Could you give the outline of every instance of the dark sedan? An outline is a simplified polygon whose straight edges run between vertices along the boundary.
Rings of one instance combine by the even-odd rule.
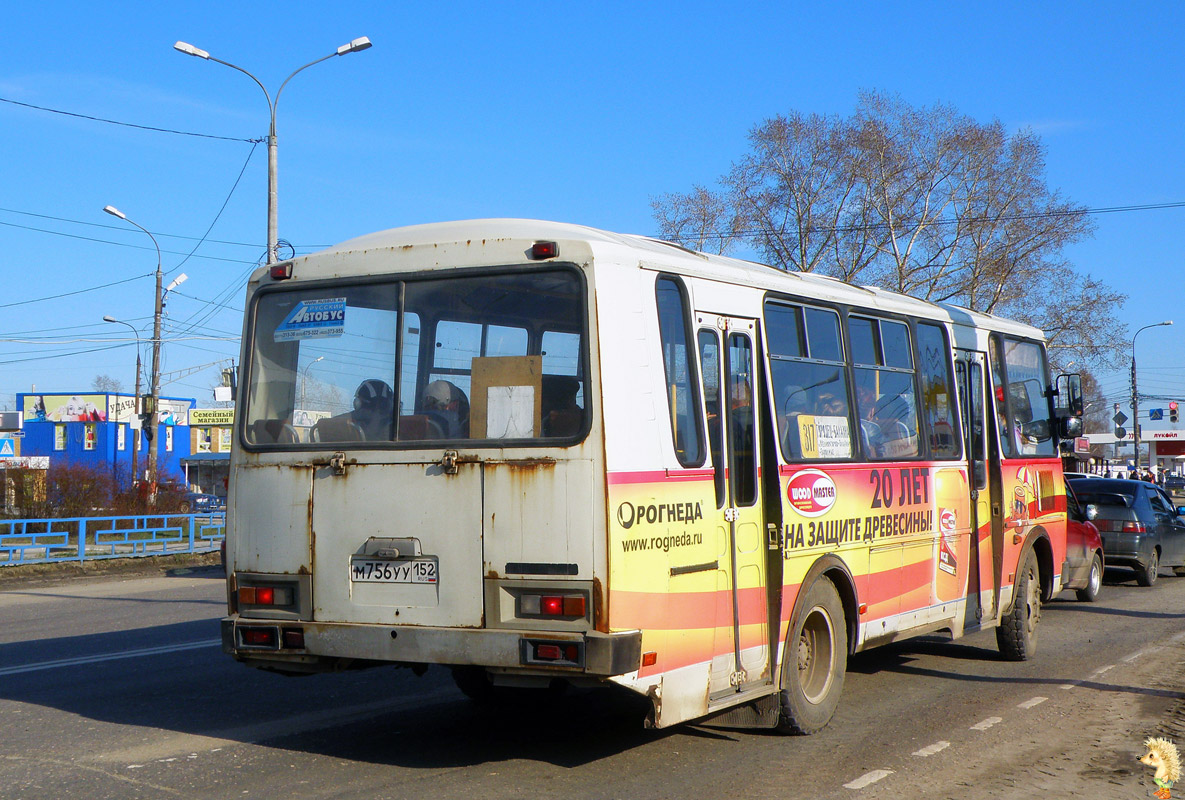
[[[182,513],[212,513],[226,510],[226,502],[224,498],[211,494],[188,492],[181,498],[179,506]]]
[[[1105,558],[1108,566],[1126,566],[1135,570],[1138,584],[1149,587],[1156,581],[1160,566],[1171,566],[1178,575],[1185,574],[1185,507],[1175,507],[1165,492],[1156,485],[1136,480],[1073,478],[1069,481],[1081,505],[1095,505],[1098,513],[1093,522],[1102,535]]]

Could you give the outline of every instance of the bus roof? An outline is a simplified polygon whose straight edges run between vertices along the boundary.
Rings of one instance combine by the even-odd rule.
[[[946,303],[935,303],[876,287],[855,285],[821,274],[785,270],[752,261],[693,251],[673,243],[641,235],[615,233],[587,226],[551,221],[512,218],[449,221],[393,228],[348,240],[307,257],[312,262],[323,256],[340,256],[349,253],[447,243],[523,240],[531,242],[543,240],[583,241],[595,252],[607,248],[631,249],[644,266],[710,280],[751,285],[762,289],[941,320],[1044,340],[1044,335],[1037,327]]]

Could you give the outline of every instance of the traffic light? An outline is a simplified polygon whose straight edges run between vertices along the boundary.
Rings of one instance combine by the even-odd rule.
[[[1169,406],[1169,419],[1171,423],[1178,423],[1178,403],[1175,401],[1170,401]]]

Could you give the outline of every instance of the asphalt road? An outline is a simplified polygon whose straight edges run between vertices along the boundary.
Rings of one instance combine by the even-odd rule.
[[[1079,603],[1067,592],[1043,609],[1038,659],[1019,664],[1000,661],[991,633],[954,641],[936,636],[895,645],[852,658],[840,712],[830,727],[812,738],[694,725],[653,732],[642,728],[643,705],[628,696],[602,690],[523,700],[495,708],[476,708],[458,693],[445,670],[433,669],[421,677],[393,668],[290,679],[245,668],[220,653],[217,621],[224,612],[224,585],[218,569],[199,569],[183,575],[77,580],[51,585],[4,585],[0,598],[0,798],[585,798],[1032,797],[1066,794],[1084,797],[1145,796],[1152,783],[1133,759],[1144,736],[1185,728],[1180,708],[1185,692],[1185,581],[1166,570],[1152,589],[1137,588],[1130,572],[1110,570],[1098,604]]]

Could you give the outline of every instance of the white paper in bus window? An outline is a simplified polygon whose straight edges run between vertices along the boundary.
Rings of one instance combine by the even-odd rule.
[[[533,386],[521,385],[519,386],[492,386],[487,388],[487,409],[486,434],[488,438],[495,439],[533,438],[535,434],[534,426],[535,406],[535,391]]]
[[[816,458],[825,459],[848,458],[851,454],[851,448],[848,418],[844,416],[831,416],[800,414],[797,418],[801,451],[804,458]]]
[[[300,301],[274,331],[274,341],[281,342],[310,338],[340,337],[344,332],[346,305],[346,298],[327,298],[321,299]]]

